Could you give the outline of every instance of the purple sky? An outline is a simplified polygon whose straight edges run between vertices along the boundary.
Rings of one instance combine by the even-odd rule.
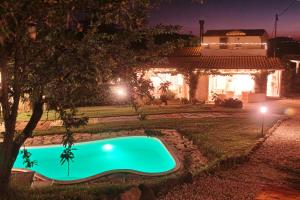
[[[271,37],[274,27],[275,14],[280,12],[287,8],[293,0],[205,0],[203,5],[191,2],[193,0],[172,0],[169,2],[165,1],[162,5],[151,13],[150,19],[150,23],[153,24],[161,23],[166,24],[181,25],[183,28],[183,32],[188,33],[192,31],[193,34],[198,35],[199,33],[199,28],[198,19],[205,19],[205,30],[210,29],[229,29],[233,28],[248,29],[266,29]],[[300,38],[300,2],[295,2],[285,13],[280,16],[278,27],[278,36],[287,36]]]

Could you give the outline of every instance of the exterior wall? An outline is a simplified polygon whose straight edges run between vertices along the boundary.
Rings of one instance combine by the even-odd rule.
[[[227,46],[228,49],[263,49],[266,47],[265,46],[261,44],[266,42],[266,41],[263,37],[259,36],[204,36],[203,41],[204,46],[209,49],[220,49],[221,47],[221,38],[226,38],[227,42],[225,43],[228,43]]]
[[[202,51],[202,55],[205,56],[267,56],[267,50],[265,49],[205,49],[205,47]]]
[[[203,41],[203,48],[202,55],[207,56],[266,56],[267,54],[267,49],[266,38],[263,36],[204,36]],[[221,38],[225,38],[226,42],[221,42]]]
[[[266,56],[267,54],[267,49],[266,36],[249,36],[237,35],[235,36],[204,36],[203,39],[203,46],[202,55],[207,56]],[[223,42],[221,41],[224,40]]]
[[[207,75],[202,75],[200,76],[199,77],[198,84],[196,92],[196,99],[200,101],[207,101],[208,99],[209,93],[208,95],[209,85],[209,76]]]
[[[282,71],[278,70],[275,71],[275,72],[268,75],[267,82],[267,93],[266,93],[268,97],[280,97],[282,93],[281,83],[282,81]]]

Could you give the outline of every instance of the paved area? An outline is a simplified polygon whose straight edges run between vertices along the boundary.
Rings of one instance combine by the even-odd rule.
[[[266,141],[260,149],[251,157],[250,161],[233,169],[219,172],[213,176],[201,177],[196,178],[192,184],[188,184],[175,188],[160,199],[169,200],[221,200],[225,199],[240,200],[245,199],[268,200],[278,199],[287,200],[300,200],[300,100],[284,100],[286,101],[268,102],[267,104],[270,110],[278,112],[284,112],[292,118],[283,123]]]

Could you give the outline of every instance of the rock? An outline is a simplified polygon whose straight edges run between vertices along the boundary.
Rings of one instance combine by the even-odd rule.
[[[131,189],[125,192],[120,195],[120,200],[140,200],[142,193],[139,188],[135,187],[132,187]]]
[[[140,184],[139,187],[140,191],[141,189],[142,194],[140,200],[156,200],[156,197],[152,189],[146,185],[142,184]]]

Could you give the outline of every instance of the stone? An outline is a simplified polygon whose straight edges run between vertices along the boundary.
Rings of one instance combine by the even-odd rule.
[[[120,195],[120,200],[140,200],[142,193],[139,188],[135,187],[132,187],[132,188],[127,191],[126,191]]]

